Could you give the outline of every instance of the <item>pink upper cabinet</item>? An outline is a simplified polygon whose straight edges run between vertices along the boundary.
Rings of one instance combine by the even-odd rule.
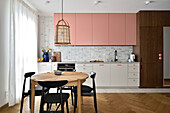
[[[105,14],[101,13],[95,13],[97,14],[93,14],[93,22],[92,20],[93,24],[93,45],[108,45],[108,15],[106,12]]]
[[[125,34],[126,36],[125,31],[126,27],[125,26],[125,14],[123,13],[110,13],[109,16],[109,45],[123,45],[127,44],[125,42]]]
[[[69,23],[70,27],[70,36],[71,44],[67,44],[70,45],[75,45],[75,31],[76,33],[75,29],[76,31],[75,27],[75,23],[76,25],[75,20],[76,20],[75,15],[74,13],[64,13],[63,15],[63,19]],[[60,14],[54,14],[54,37],[55,35],[55,28],[57,24],[58,20],[62,18],[62,15]]]
[[[128,14],[127,12],[126,17],[126,45],[136,45],[136,13],[130,13]]]
[[[76,14],[76,45],[92,45],[92,14],[82,13],[80,14]]]

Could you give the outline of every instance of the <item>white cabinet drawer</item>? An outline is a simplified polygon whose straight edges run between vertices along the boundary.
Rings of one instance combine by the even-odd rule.
[[[139,67],[139,63],[130,63],[132,64],[128,64],[128,66]]]
[[[128,85],[131,86],[139,86],[139,79],[128,79]]]
[[[133,73],[128,73],[128,78],[139,78],[139,73],[131,72]]]
[[[92,67],[76,67],[76,71],[79,72],[91,72],[92,71]]]
[[[38,63],[38,73],[42,73],[51,72],[51,63],[49,63],[45,62],[47,63],[43,62],[42,63]]]
[[[92,64],[75,64],[77,68],[78,67],[92,67]]]
[[[57,63],[56,62],[52,62],[51,67],[52,65],[51,69],[52,67],[51,72],[54,72],[54,70],[57,70]]]
[[[128,66],[128,72],[139,72],[139,67],[135,66]]]

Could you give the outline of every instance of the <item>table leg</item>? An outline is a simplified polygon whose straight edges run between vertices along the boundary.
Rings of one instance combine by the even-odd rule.
[[[83,96],[81,96],[81,102],[82,100],[81,104],[83,104]]]
[[[78,80],[77,90],[78,98],[78,113],[81,113],[81,103],[82,105],[81,100],[81,82],[82,81]]]
[[[35,84],[33,80],[31,82],[31,113],[34,113],[34,109],[35,97]]]

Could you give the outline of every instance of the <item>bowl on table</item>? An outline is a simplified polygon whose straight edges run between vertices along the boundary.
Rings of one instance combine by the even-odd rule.
[[[59,70],[54,70],[54,74],[57,75],[61,75],[63,73]]]

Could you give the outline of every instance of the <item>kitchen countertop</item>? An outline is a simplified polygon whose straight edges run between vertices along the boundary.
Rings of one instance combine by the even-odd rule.
[[[139,62],[81,62],[69,61],[66,61],[62,62],[50,62],[53,63],[69,63],[82,64],[130,64],[141,63]],[[38,62],[41,63],[51,63],[49,62]]]

